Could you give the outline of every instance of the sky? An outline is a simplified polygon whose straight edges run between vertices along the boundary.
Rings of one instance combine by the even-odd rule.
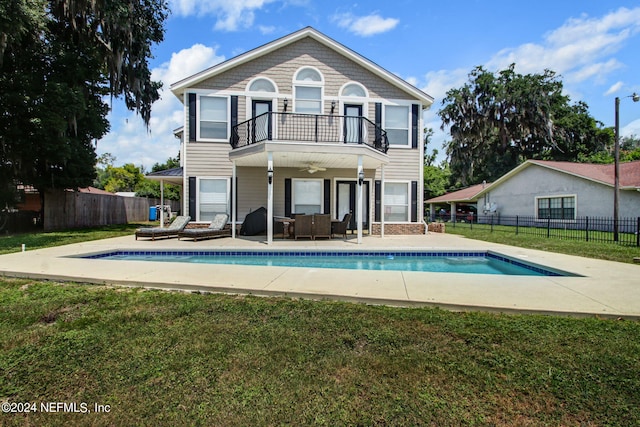
[[[614,126],[615,98],[620,97],[620,134],[640,136],[640,102],[634,103],[630,95],[640,92],[640,7],[637,1],[582,0],[539,0],[535,2],[518,2],[511,0],[469,0],[447,1],[423,0],[367,0],[361,3],[330,0],[168,0],[171,12],[167,21],[164,41],[154,47],[154,57],[150,61],[153,79],[163,83],[161,99],[154,103],[149,128],[118,99],[111,101],[110,132],[97,143],[97,155],[109,153],[115,157],[115,166],[132,163],[149,171],[153,165],[178,155],[180,144],[173,134],[173,130],[183,125],[183,106],[169,89],[172,83],[305,27],[310,26],[404,79],[433,97],[435,103],[424,114],[424,124],[435,132],[428,150],[439,149],[439,160],[445,159],[442,144],[451,138],[441,128],[437,113],[448,90],[460,87],[469,81],[468,72],[480,65],[490,71],[500,71],[515,62],[518,74],[541,73],[546,69],[556,71],[572,103],[582,101],[587,104],[591,115],[606,126]]]

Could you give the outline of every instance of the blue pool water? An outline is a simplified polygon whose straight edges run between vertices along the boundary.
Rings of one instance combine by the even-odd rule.
[[[116,251],[83,256],[83,258],[117,260],[221,264],[318,268],[331,268],[365,270],[444,272],[480,274],[551,276],[565,276],[571,274],[534,264],[527,263],[492,252],[484,251],[431,252],[417,251],[241,251]]]

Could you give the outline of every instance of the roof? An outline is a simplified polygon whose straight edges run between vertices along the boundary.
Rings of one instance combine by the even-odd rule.
[[[439,203],[462,202],[475,202],[478,194],[491,185],[490,183],[484,183],[475,185],[456,191],[439,196],[425,201],[425,203]]]
[[[475,196],[478,197],[490,190],[490,187],[496,186],[529,167],[533,166],[537,166],[553,170],[580,178],[599,183],[607,186],[614,187],[615,173],[615,164],[607,164],[581,163],[558,161],[528,160],[501,177],[489,186]],[[619,186],[620,190],[633,190],[640,189],[640,161],[620,163],[619,182]]]
[[[186,89],[235,67],[260,57],[305,38],[311,38],[344,56],[399,88],[405,91],[422,102],[423,106],[428,107],[433,103],[434,98],[392,73],[354,51],[332,39],[311,27],[306,27],[300,30],[244,53],[179,81],[171,85],[172,92],[183,102],[183,94]]]
[[[183,185],[183,177],[184,171],[182,166],[174,168],[153,172],[150,173],[145,176],[146,178],[157,181],[164,181],[172,184],[179,185]]]
[[[78,188],[78,191],[82,193],[95,194],[106,195],[115,196],[115,194],[104,190],[89,186],[89,187],[82,188]]]

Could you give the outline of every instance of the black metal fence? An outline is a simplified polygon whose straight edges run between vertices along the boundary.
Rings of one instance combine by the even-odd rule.
[[[267,112],[232,127],[230,142],[233,148],[237,148],[269,140],[282,141],[351,144],[365,144],[386,154],[389,145],[386,131],[365,117],[357,116],[325,115],[311,114],[285,113]]]
[[[604,242],[615,243],[614,223],[614,218],[592,217],[581,217],[571,221],[547,219],[541,219],[531,216],[509,216],[497,215],[482,216],[469,218],[468,213],[450,222],[448,227],[467,227],[473,229],[489,230],[491,232],[499,232],[529,235],[540,237],[597,242]],[[640,246],[640,217],[635,218],[619,218],[618,223],[618,244],[630,246]]]

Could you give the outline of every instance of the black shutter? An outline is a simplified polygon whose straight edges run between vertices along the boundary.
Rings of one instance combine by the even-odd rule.
[[[197,186],[196,177],[189,177],[189,215],[192,220],[196,221],[196,212]]]
[[[375,141],[379,141],[381,140],[382,118],[382,104],[380,103],[375,103],[375,126],[376,124],[375,133]]]
[[[291,216],[291,198],[292,182],[290,178],[286,178],[285,181],[285,195],[284,200],[285,204],[284,209],[286,218]]]
[[[419,131],[418,133],[419,119],[419,105],[413,103],[412,108],[412,115],[411,113],[412,121],[412,126],[411,130],[412,140],[412,148],[418,148],[419,143],[418,139]]]
[[[233,129],[238,123],[238,96],[231,96],[231,127],[232,137],[234,136]],[[237,141],[234,141],[235,145],[232,144],[234,147],[237,146]]]
[[[382,186],[380,180],[375,180],[374,193],[375,201],[374,206],[374,222],[381,222],[381,212],[382,190]]]
[[[330,211],[330,206],[331,198],[330,200],[331,195],[330,191],[331,187],[331,180],[329,179],[325,179],[324,182],[324,213],[329,215]]]
[[[418,194],[417,190],[418,186],[418,182],[416,181],[412,181],[411,184],[411,222],[417,222],[417,202],[418,202],[417,198]]]
[[[196,141],[196,94],[192,93],[188,93],[188,110],[189,126],[188,130],[189,136],[189,141]]]

